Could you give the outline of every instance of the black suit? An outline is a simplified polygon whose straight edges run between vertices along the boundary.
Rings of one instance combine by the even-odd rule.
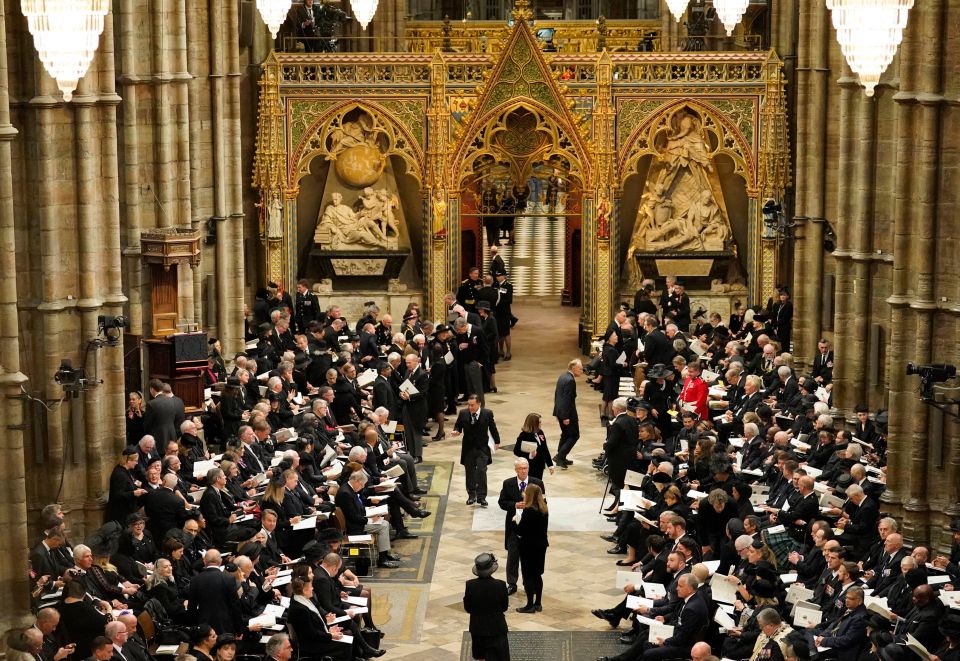
[[[655,329],[644,336],[644,354],[646,361],[649,365],[661,364],[669,368],[675,352],[671,341],[660,329]]]
[[[875,501],[865,496],[858,506],[849,500],[845,506],[849,514],[849,522],[845,525],[843,534],[838,538],[842,545],[854,547],[856,557],[862,557],[878,537],[877,524],[879,517],[879,511]]]
[[[797,503],[791,505],[788,511],[781,510],[778,514],[777,521],[785,526],[793,539],[802,544],[806,542],[810,523],[819,516],[819,501],[814,491],[806,496],[799,499]]]
[[[201,498],[200,503],[200,510],[207,522],[207,526],[216,546],[222,547],[231,536],[231,532],[236,528],[229,520],[233,510],[228,508],[224,499],[230,499],[229,494],[222,493],[212,487],[208,487]]]
[[[161,395],[148,402],[144,417],[144,425],[146,433],[154,437],[157,447],[164,447],[168,441],[178,439],[180,426],[185,419],[185,413],[183,400],[175,396]]]
[[[352,485],[347,481],[338,491],[335,497],[335,505],[342,510],[345,520],[346,529],[345,534],[352,535],[364,534],[365,527],[367,523],[365,507],[360,501],[362,499],[353,489]]]
[[[415,371],[407,375],[408,379],[418,392],[409,396],[408,400],[402,400],[402,421],[404,425],[404,438],[407,451],[415,457],[422,458],[422,438],[420,432],[424,427],[428,418],[427,401],[429,386],[429,376],[422,366],[418,365]]]
[[[874,567],[872,567],[874,574],[867,582],[867,586],[873,589],[875,594],[885,595],[887,591],[901,574],[900,567],[900,561],[909,553],[906,548],[901,547],[890,556],[885,552],[881,550],[880,554]]]
[[[475,497],[478,501],[484,501],[487,494],[487,467],[492,461],[492,455],[488,440],[492,439],[495,445],[500,445],[500,437],[494,419],[493,411],[481,407],[476,414],[471,414],[468,408],[461,410],[455,423],[454,431],[463,433],[461,450],[460,463],[465,466],[467,491],[471,498]]]
[[[30,553],[30,563],[34,573],[37,577],[44,576],[50,576],[51,583],[59,577],[71,566],[62,561],[62,556],[54,550],[50,550],[41,542],[34,547]]]
[[[515,586],[518,580],[520,559],[519,552],[519,539],[517,535],[517,525],[514,519],[516,512],[516,504],[523,499],[519,485],[519,480],[515,475],[503,481],[498,500],[499,507],[505,511],[504,547],[507,552],[506,576],[508,585]],[[542,481],[536,477],[528,476],[526,484],[535,484],[545,493],[545,487]]]
[[[506,582],[492,577],[476,578],[467,581],[463,598],[464,610],[470,614],[469,629],[473,643],[474,657],[479,652],[481,657],[491,661],[509,659],[509,648],[507,640],[507,625],[504,613],[509,607],[509,600]]]
[[[624,485],[625,474],[629,467],[635,462],[638,442],[638,424],[636,418],[621,412],[610,424],[607,429],[607,437],[604,445],[609,469],[609,477],[612,487],[616,490],[622,489]]]
[[[401,409],[400,399],[396,395],[390,382],[386,377],[378,376],[373,384],[372,393],[372,403],[374,408],[383,407],[389,410],[391,420],[399,420]]]
[[[147,493],[144,497],[144,511],[148,518],[147,527],[155,540],[163,540],[167,532],[172,529],[181,527],[187,516],[184,502],[177,493],[165,487],[161,487]]]
[[[566,371],[557,380],[555,391],[553,414],[559,422],[561,434],[558,444],[558,451],[557,456],[564,461],[579,439],[579,424],[576,403],[577,392],[575,378],[571,372]],[[564,420],[570,420],[565,424]]]
[[[815,357],[813,363],[812,375],[814,379],[820,376],[822,385],[829,385],[832,381],[833,363],[834,359],[833,352],[834,351],[830,350],[825,354],[818,352]]]
[[[229,633],[242,633],[244,628],[237,582],[231,575],[221,571],[216,567],[207,567],[191,579],[188,598],[190,614],[196,622],[209,624],[218,634]]]
[[[645,652],[643,656],[645,660],[657,660],[679,658],[684,658],[695,643],[701,640],[709,622],[708,608],[702,593],[698,591],[692,594],[679,608],[673,634],[670,638],[666,639],[661,647],[655,647]]]

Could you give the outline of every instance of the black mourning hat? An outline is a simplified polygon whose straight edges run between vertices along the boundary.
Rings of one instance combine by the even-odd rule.
[[[672,481],[670,476],[665,473],[659,471],[652,474],[651,478],[653,482],[661,484],[668,484]]]
[[[215,656],[216,651],[222,647],[229,645],[237,646],[238,642],[237,638],[232,634],[228,633],[218,634],[217,640],[212,650]]]
[[[488,577],[497,571],[499,566],[496,557],[491,553],[482,553],[475,557],[474,567],[472,569],[473,574],[479,577]]]
[[[483,300],[479,300],[476,304],[477,310],[483,310],[490,311],[491,307],[489,301]]]
[[[86,541],[93,555],[99,557],[109,557],[113,555],[117,552],[122,531],[120,524],[115,521],[111,521],[95,531]]]
[[[670,371],[661,363],[657,363],[648,369],[646,373],[647,378],[655,379],[658,378],[666,378]]]
[[[241,384],[239,377],[231,376],[226,379],[226,385],[231,386],[235,386],[239,387]]]
[[[760,579],[753,582],[748,591],[754,596],[760,598],[774,598],[776,591],[774,583],[765,579]]]

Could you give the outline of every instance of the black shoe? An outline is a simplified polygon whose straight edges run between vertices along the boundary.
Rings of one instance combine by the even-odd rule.
[[[377,628],[376,626],[371,626],[373,627],[368,627],[361,629],[361,633],[365,634],[370,633],[368,634],[378,635],[385,638],[385,633]]]
[[[397,562],[401,560],[400,556],[391,552],[385,552],[383,555],[384,558],[388,560]]]
[[[488,502],[484,499],[478,499],[478,504],[479,502],[480,507],[485,508],[489,507],[488,506]]]
[[[419,487],[418,487],[414,489],[412,493],[419,496],[425,495],[429,492],[427,490]]]
[[[569,458],[564,458],[564,462],[567,466],[572,465],[573,465],[574,462],[573,461],[568,459]]]
[[[534,606],[536,612],[542,612],[543,608],[541,603],[536,603]]]
[[[618,518],[617,516],[609,516],[605,517],[608,522],[617,522]]]
[[[536,613],[536,608],[534,604],[530,604],[525,606],[516,608],[516,612],[521,613]]]
[[[630,566],[636,563],[635,562],[635,561],[624,560],[620,560],[615,563],[618,566]]]
[[[379,649],[371,649],[369,650],[365,650],[360,653],[364,658],[377,658],[385,655],[387,650]]]
[[[387,560],[380,560],[377,564],[377,568],[400,568],[400,563],[395,561]]]
[[[466,500],[466,505],[472,505],[476,503],[477,501],[475,497],[471,496]]]
[[[414,458],[414,464],[419,464],[423,462],[423,461],[422,457],[418,457]]]
[[[596,618],[607,620],[609,616],[609,612],[604,609],[594,609],[590,611]]]
[[[415,493],[411,493],[409,497],[411,501],[418,502],[421,500],[421,496]]]
[[[618,539],[616,535],[605,535],[601,536],[601,539],[608,542],[613,543],[617,543]]]
[[[423,519],[431,516],[432,512],[425,510],[419,510],[411,515],[415,518]]]
[[[518,589],[516,585],[508,585],[508,595],[511,595],[516,593]]]
[[[440,433],[432,437],[432,441],[435,442],[442,440],[446,437],[445,433]]]
[[[619,638],[619,643],[626,645],[632,645],[636,640],[637,636],[631,633],[629,634],[622,634]]]
[[[627,549],[624,547],[618,545],[607,550],[607,554],[616,555],[623,555],[627,553]]]
[[[395,539],[415,539],[418,537],[405,529],[396,535]]]

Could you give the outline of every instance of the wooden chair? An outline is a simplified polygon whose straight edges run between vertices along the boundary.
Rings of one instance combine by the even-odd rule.
[[[350,568],[357,576],[371,576],[370,569],[376,566],[378,555],[375,541],[367,542],[349,542],[347,538],[345,517],[341,508],[337,507],[331,518],[335,526],[344,536],[344,540],[341,545],[340,554],[346,567]]]

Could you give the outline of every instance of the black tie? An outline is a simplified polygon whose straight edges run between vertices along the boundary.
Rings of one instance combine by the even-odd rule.
[[[474,424],[474,425],[478,423],[478,415],[477,413],[473,413],[472,416],[472,424]]]

